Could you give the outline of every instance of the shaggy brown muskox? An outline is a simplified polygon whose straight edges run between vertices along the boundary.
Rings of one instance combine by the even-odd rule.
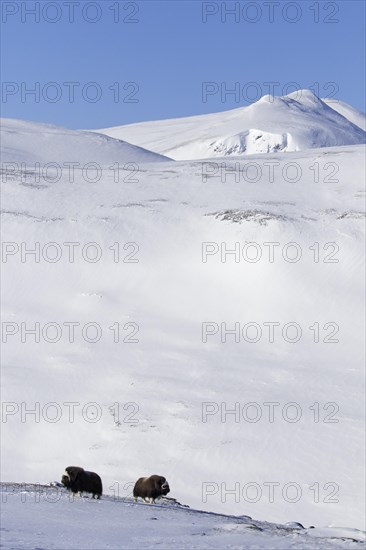
[[[102,493],[102,482],[100,476],[94,472],[86,471],[80,467],[70,466],[66,468],[61,480],[63,484],[67,489],[71,490],[73,494],[78,493],[81,495],[82,492],[92,493],[92,498],[95,498],[96,495],[99,500]]]
[[[153,475],[148,477],[139,478],[135,484],[133,491],[133,495],[136,502],[140,496],[145,502],[149,502],[145,499],[150,499],[150,503],[154,503],[156,499],[161,497],[167,495],[170,491],[169,485],[165,477],[157,475]]]

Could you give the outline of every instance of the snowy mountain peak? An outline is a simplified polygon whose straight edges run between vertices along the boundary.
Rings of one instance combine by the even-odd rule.
[[[253,109],[257,109],[258,113],[264,110],[269,105],[274,113],[278,111],[283,113],[283,109],[299,110],[303,112],[309,112],[313,113],[327,111],[330,113],[334,114],[333,110],[324,102],[310,90],[306,89],[298,90],[287,95],[281,96],[275,96],[268,94],[262,97],[256,102],[249,106]],[[244,108],[245,110],[249,108]]]
[[[128,141],[158,153],[166,155],[176,160],[183,160],[264,153],[287,152],[323,147],[362,144],[366,142],[366,134],[360,125],[347,118],[347,109],[343,108],[343,112],[338,111],[319,98],[310,90],[303,89],[293,92],[287,95],[278,97],[268,94],[249,106],[228,111],[195,117],[149,122],[98,130],[107,135]],[[353,114],[353,120],[361,120],[361,115]]]
[[[283,97],[278,96],[274,96],[270,94],[265,94],[267,95],[262,96],[259,100],[248,106],[253,108],[253,107],[267,103],[270,104],[274,104],[278,105],[282,103],[283,101]]]
[[[297,90],[283,97],[285,97],[303,103],[317,103],[321,102],[320,98],[312,91],[308,89],[300,89],[302,90]]]

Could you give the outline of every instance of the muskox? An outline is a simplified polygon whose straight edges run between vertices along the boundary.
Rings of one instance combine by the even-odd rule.
[[[81,494],[83,492],[91,493],[94,499],[96,495],[99,500],[102,493],[102,482],[100,476],[94,472],[86,471],[80,467],[70,466],[66,468],[61,480],[64,486],[74,494],[77,493]]]
[[[147,503],[150,499],[150,503],[154,503],[156,499],[161,497],[167,495],[170,491],[169,485],[165,477],[157,475],[151,475],[153,476],[139,478],[135,484],[133,491],[133,495],[136,502],[140,496]]]

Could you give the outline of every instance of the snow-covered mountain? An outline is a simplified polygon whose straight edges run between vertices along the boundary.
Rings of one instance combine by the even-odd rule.
[[[366,114],[346,103],[339,100],[325,98],[321,100],[326,103],[330,107],[336,111],[355,125],[366,131]]]
[[[364,146],[356,145],[252,156],[248,168],[248,158],[221,158],[218,163],[165,161],[142,165],[132,177],[116,179],[115,170],[106,168],[97,182],[86,181],[79,170],[72,182],[66,169],[56,181],[45,172],[35,174],[34,161],[115,162],[120,150],[123,161],[132,160],[122,142],[76,133],[77,139],[95,145],[76,150],[75,133],[53,128],[49,141],[36,127],[33,145],[23,123],[6,123],[5,160],[29,163],[23,168],[2,167],[3,249],[2,305],[3,309],[2,382],[3,415],[1,452],[3,480],[42,482],[59,479],[65,467],[74,463],[101,474],[106,494],[131,495],[131,484],[140,476],[157,473],[168,477],[172,497],[195,508],[277,522],[299,521],[305,525],[364,527],[363,409],[364,262]],[[304,107],[280,100],[279,110],[307,117]],[[320,105],[330,119],[341,116]],[[277,107],[263,100],[264,109],[270,112]],[[193,136],[193,128],[188,126],[181,133]]]
[[[36,163],[40,163],[43,167],[48,163],[54,163],[63,167],[64,163],[77,163],[79,167],[93,162],[102,167],[117,163],[121,165],[129,162],[142,163],[169,160],[160,155],[151,152],[123,141],[92,132],[76,131],[52,125],[12,119],[1,119],[0,127],[1,151],[1,157],[2,163],[25,163],[30,167]]]
[[[214,114],[167,120],[147,122],[98,130],[100,132],[112,137],[125,140],[153,151],[180,160],[279,152],[301,151],[305,149],[366,143],[366,133],[357,125],[363,115],[344,103],[339,108],[330,106],[316,96],[309,90],[301,90],[283,97],[265,96],[249,106]],[[348,116],[353,117],[354,123]]]

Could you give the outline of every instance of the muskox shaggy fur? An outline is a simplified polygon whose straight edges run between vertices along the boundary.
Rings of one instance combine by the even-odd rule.
[[[167,495],[170,491],[169,485],[165,477],[157,475],[151,475],[153,476],[139,478],[135,484],[133,491],[133,495],[136,502],[139,496],[146,502],[150,499],[150,503],[154,503],[156,499],[161,497]]]
[[[70,466],[66,468],[61,480],[63,484],[67,489],[71,490],[73,494],[77,493],[81,494],[83,492],[91,493],[94,499],[96,495],[99,500],[102,494],[102,482],[100,476],[94,472],[86,471],[80,467]]]

